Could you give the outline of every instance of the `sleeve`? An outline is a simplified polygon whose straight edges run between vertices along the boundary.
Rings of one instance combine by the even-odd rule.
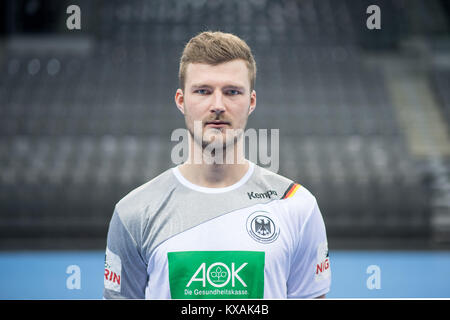
[[[147,282],[147,269],[145,261],[142,257],[137,243],[121,220],[117,210],[115,210],[110,223],[108,232],[105,259],[103,299],[145,299],[145,290]]]
[[[287,285],[288,289],[288,298],[315,298],[324,295],[329,291],[331,283],[331,274],[325,225],[319,208],[315,200],[313,208],[306,220],[301,227],[299,241],[292,261]]]

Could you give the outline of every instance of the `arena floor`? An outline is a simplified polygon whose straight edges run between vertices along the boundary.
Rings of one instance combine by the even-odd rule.
[[[332,288],[326,297],[331,298],[450,298],[450,251],[350,251],[339,250],[330,252],[332,276]],[[0,252],[0,299],[102,299],[102,281],[104,252],[100,251],[64,251],[22,252]],[[74,282],[74,276],[79,279]]]

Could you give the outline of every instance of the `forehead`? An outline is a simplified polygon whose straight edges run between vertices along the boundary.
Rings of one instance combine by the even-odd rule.
[[[213,86],[228,85],[238,85],[244,87],[250,86],[249,73],[247,65],[244,60],[235,60],[215,65],[200,63],[189,63],[186,69],[186,86],[189,87],[195,85],[209,85]]]

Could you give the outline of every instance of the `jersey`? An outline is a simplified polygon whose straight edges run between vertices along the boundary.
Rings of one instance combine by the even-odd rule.
[[[272,172],[249,161],[249,170],[236,184],[222,188],[208,188],[196,185],[185,179],[177,167],[171,168],[129,193],[117,203],[109,226],[105,259],[104,287],[103,298],[150,299],[243,299],[315,298],[328,292],[331,284],[331,274],[325,225],[315,197],[304,187],[287,178]]]

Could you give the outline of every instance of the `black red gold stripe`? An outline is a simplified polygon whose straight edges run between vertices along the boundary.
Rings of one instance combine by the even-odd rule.
[[[300,184],[294,183],[292,183],[288,188],[284,194],[281,199],[286,199],[292,197],[299,188],[300,186]]]

